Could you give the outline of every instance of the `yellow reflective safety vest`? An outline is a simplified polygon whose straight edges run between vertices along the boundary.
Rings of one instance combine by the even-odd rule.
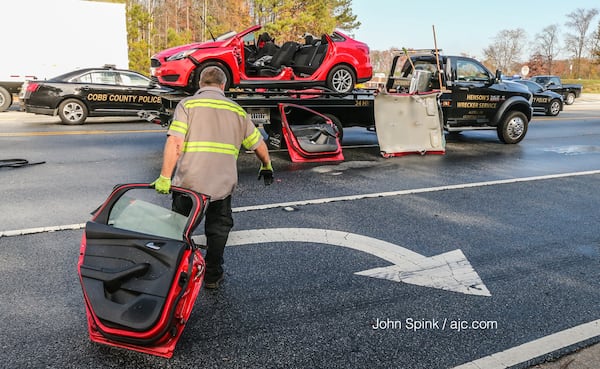
[[[191,189],[210,196],[212,200],[224,199],[232,193],[238,181],[237,168],[237,159],[241,146],[248,150],[255,150],[263,138],[260,132],[251,121],[249,116],[241,106],[225,97],[223,91],[216,87],[203,87],[193,96],[183,99],[177,106],[167,134],[182,137],[184,141],[181,155],[172,181],[173,185]]]

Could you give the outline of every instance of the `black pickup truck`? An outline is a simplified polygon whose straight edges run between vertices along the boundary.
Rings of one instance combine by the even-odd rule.
[[[532,114],[532,95],[526,87],[515,83],[502,81],[500,69],[494,74],[478,61],[472,58],[461,56],[436,56],[433,52],[413,55],[400,66],[405,55],[396,55],[393,60],[386,87],[387,92],[413,92],[411,86],[416,80],[416,93],[431,90],[440,90],[440,104],[442,108],[444,129],[449,132],[457,132],[471,130],[496,130],[499,141],[509,144],[518,143],[525,137]]]
[[[560,77],[552,75],[541,75],[537,76],[534,76],[529,79],[545,87],[550,90],[562,95],[564,100],[565,104],[569,105],[573,104],[576,98],[580,97],[583,87],[579,84],[562,84]]]

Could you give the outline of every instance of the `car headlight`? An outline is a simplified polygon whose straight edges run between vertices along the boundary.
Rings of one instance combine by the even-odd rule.
[[[183,51],[177,53],[165,59],[168,61],[180,60],[185,58],[192,54],[199,49],[190,49]]]

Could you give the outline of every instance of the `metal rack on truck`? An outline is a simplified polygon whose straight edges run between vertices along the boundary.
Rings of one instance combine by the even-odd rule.
[[[293,104],[311,109],[328,117],[336,126],[340,133],[340,139],[343,132],[343,128],[355,126],[369,128],[374,127],[374,106],[375,90],[365,89],[357,89],[347,94],[342,94],[330,91],[318,89],[300,90],[259,90],[231,90],[224,93],[230,98],[244,108],[250,115],[253,122],[264,130],[271,137],[276,137],[281,134],[281,118],[279,110],[279,104]],[[148,120],[165,126],[169,125],[174,110],[178,102],[189,95],[181,90],[171,90],[167,92],[158,88],[154,93],[161,96],[163,103],[163,110],[157,114],[146,112],[141,112],[140,116]],[[277,148],[277,140],[269,141],[271,147]]]

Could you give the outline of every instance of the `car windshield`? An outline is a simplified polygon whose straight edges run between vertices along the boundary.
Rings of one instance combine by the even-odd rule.
[[[215,38],[215,41],[221,41],[229,39],[237,35],[237,32],[233,31],[230,31],[226,33],[220,35]]]

